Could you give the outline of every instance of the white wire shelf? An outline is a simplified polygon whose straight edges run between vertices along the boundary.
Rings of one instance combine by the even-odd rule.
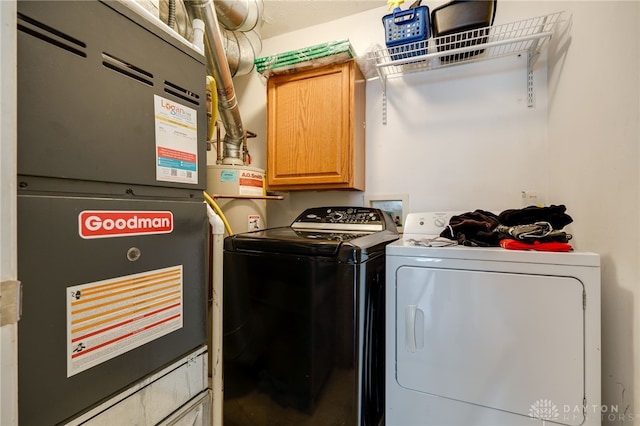
[[[527,83],[529,107],[533,106],[532,69],[543,48],[558,28],[559,24],[567,20],[564,11],[550,14],[444,36],[432,37],[426,40],[367,52],[365,59],[369,66],[375,69],[383,87],[384,115],[383,119],[386,125],[386,79],[413,73],[426,71],[519,54],[527,53],[529,77]]]
[[[367,54],[366,60],[374,64],[380,78],[384,79],[409,73],[486,60],[526,52],[535,55],[552,36],[557,24],[564,21],[564,11],[551,14],[527,19],[468,31],[445,36],[433,37],[423,41],[372,51]]]

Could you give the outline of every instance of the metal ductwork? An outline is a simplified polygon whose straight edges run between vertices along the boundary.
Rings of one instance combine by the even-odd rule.
[[[263,4],[262,0],[216,0],[214,4],[217,16],[221,24],[227,29],[233,31],[239,31],[246,32],[256,29],[263,13]]]
[[[262,48],[262,42],[258,33],[255,29],[247,32],[227,30],[221,27],[221,32],[223,43],[223,47],[225,51],[230,70],[232,76],[249,74],[254,68],[254,60],[259,54]]]
[[[245,75],[253,71],[255,58],[260,53],[262,46],[261,39],[257,31],[262,18],[263,8],[263,0],[182,0],[165,0],[160,3],[159,14],[162,21],[168,24],[185,38],[190,39],[192,31],[191,22],[194,18],[204,21],[205,28],[204,53],[207,59],[207,72],[215,79],[217,88],[219,117],[225,129],[223,160],[223,164],[243,164],[242,146],[245,139],[245,130],[242,123],[232,78],[237,75]],[[220,23],[225,28],[220,28]]]
[[[264,6],[262,0],[214,0],[213,4],[219,24],[223,46],[232,76],[245,75],[253,71],[255,58],[259,55],[262,49],[262,42],[259,30],[262,20]],[[159,5],[158,14],[159,19],[185,38],[190,40],[192,32],[191,20],[184,2],[179,0],[162,0]],[[138,0],[142,6],[145,0]]]

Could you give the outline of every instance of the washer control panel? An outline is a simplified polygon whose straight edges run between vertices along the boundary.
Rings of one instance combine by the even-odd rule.
[[[319,207],[305,210],[290,226],[295,229],[309,229],[320,230],[343,231],[343,232],[354,231],[376,232],[386,229],[386,224],[383,212],[378,209],[363,207]]]

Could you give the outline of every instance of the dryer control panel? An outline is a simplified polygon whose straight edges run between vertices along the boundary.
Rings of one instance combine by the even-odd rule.
[[[379,209],[363,207],[317,207],[306,210],[295,219],[291,227],[298,230],[316,230],[344,232],[358,231],[361,232],[378,232],[386,229],[390,229],[390,225],[395,227],[388,214]]]

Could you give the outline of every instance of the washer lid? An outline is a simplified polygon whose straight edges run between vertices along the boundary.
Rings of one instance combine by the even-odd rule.
[[[280,227],[257,231],[237,234],[225,238],[225,251],[285,254],[330,258],[337,261],[350,262],[361,262],[376,254],[383,254],[385,246],[398,238],[398,234],[387,230],[379,232],[336,232],[316,230],[297,230],[290,227]]]
[[[323,234],[315,232],[303,232],[297,231],[290,227],[278,227],[252,232],[236,234],[229,237],[225,240],[225,249],[236,251],[248,251],[278,253],[290,253],[294,254],[307,255],[331,257],[335,256],[343,240],[331,238],[329,234]]]

